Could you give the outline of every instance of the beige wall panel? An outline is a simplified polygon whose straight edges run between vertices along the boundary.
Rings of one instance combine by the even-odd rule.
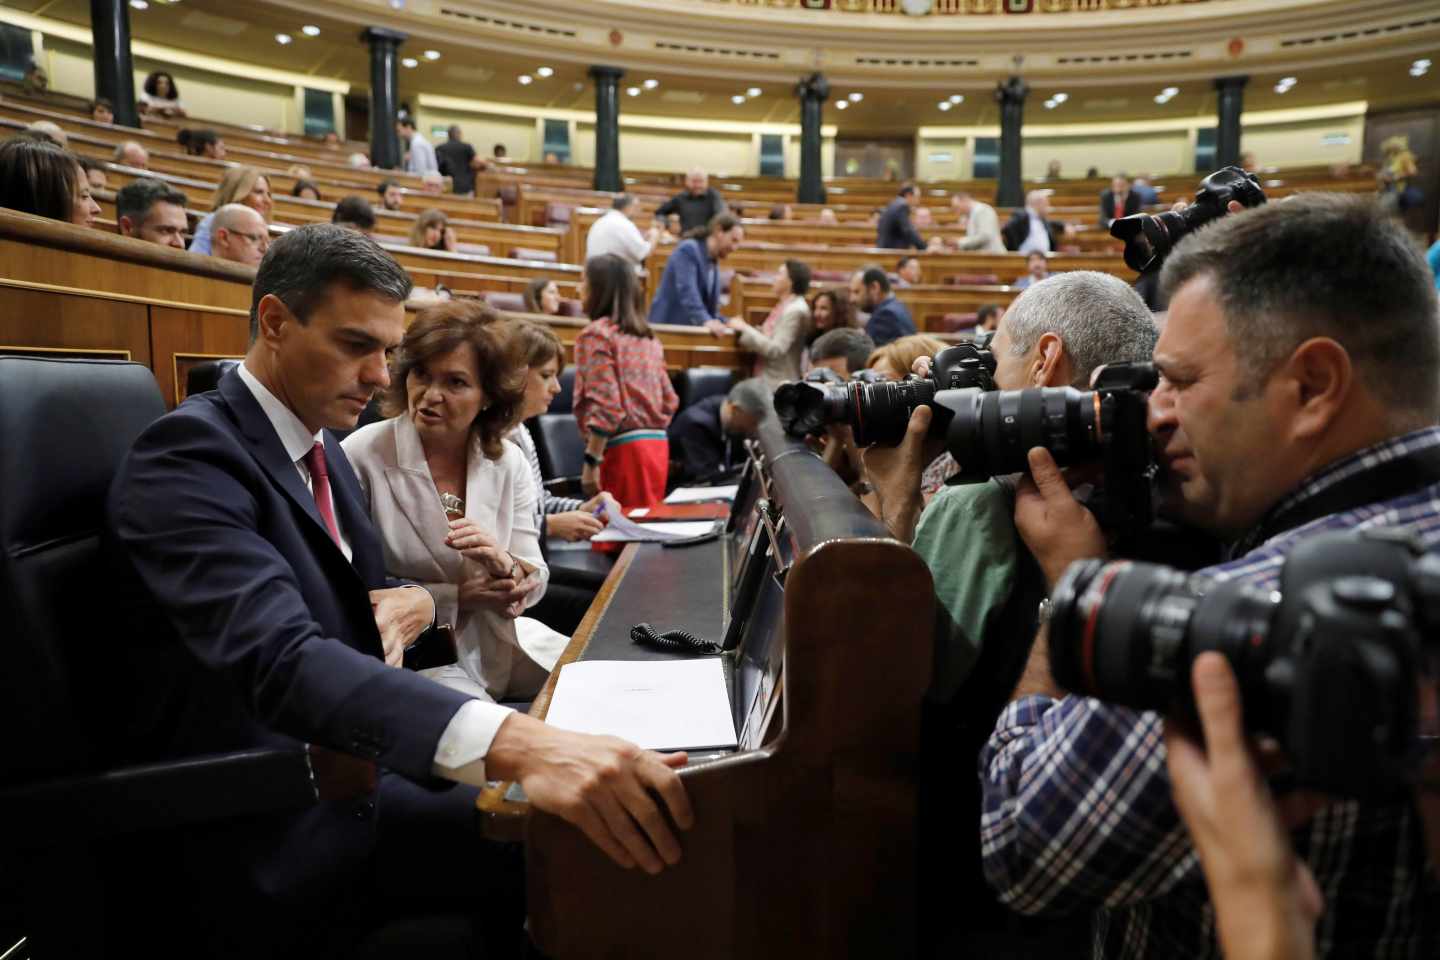
[[[748,133],[737,134],[639,129],[622,127],[620,133],[620,157],[623,170],[677,172],[698,164],[717,176],[758,176],[758,156],[752,147],[752,135]],[[576,128],[576,141],[571,145],[574,162],[583,166],[592,166],[594,162],[594,125],[581,121]]]
[[[1364,137],[1364,118],[1358,115],[1351,117],[1259,126],[1245,126],[1242,131],[1242,150],[1253,153],[1262,166],[1286,166],[1360,162]]]
[[[540,162],[536,133],[537,125],[534,118],[447,111],[422,106],[416,109],[422,132],[435,143],[442,143],[446,137],[442,133],[432,137],[432,130],[437,127],[446,128],[453,123],[461,125],[464,141],[473,145],[482,156],[489,156],[494,144],[503,143],[510,158],[521,163]]]
[[[967,138],[923,139],[919,141],[916,159],[916,178],[921,179],[966,179],[970,175],[967,160]]]
[[[1192,172],[1194,155],[1187,155],[1189,141],[1186,130],[1141,134],[1106,135],[1090,133],[1074,136],[1024,137],[1022,148],[1022,176],[1027,179],[1044,177],[1050,160],[1059,159],[1066,177],[1082,177],[1091,166],[1097,167],[1103,176],[1123,171],[1132,174],[1141,171],[1162,175]]]

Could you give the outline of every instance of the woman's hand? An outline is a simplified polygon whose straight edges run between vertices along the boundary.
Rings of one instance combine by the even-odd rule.
[[[715,319],[710,319],[705,322],[705,327],[714,337],[725,337],[732,336],[734,332],[727,322]]]
[[[614,496],[607,491],[602,491],[581,504],[580,510],[588,514],[594,515],[604,507],[603,512],[608,515],[618,515],[622,510],[622,506]]]
[[[514,566],[513,558],[505,551],[491,535],[486,532],[473,520],[467,517],[450,521],[450,531],[446,540],[447,545],[461,552],[463,556],[481,565],[493,577],[507,577]]]
[[[449,252],[458,252],[458,241],[456,233],[453,227],[448,226],[443,229],[442,240],[443,249]]]
[[[603,530],[605,524],[593,514],[593,510],[583,510],[563,512],[546,516],[546,531],[551,537],[569,542],[576,542],[587,539]]]
[[[524,607],[524,600],[539,581],[534,578],[524,578],[517,580],[506,577],[491,577],[483,575],[460,582],[458,589],[458,603],[464,609],[487,609],[512,618],[516,617]]]
[[[582,490],[587,496],[594,497],[600,493],[599,466],[586,463],[582,468],[581,483]]]

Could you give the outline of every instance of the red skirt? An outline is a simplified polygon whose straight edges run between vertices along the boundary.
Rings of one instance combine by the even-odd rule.
[[[668,440],[663,430],[637,429],[618,434],[609,439],[600,468],[600,489],[610,492],[626,510],[653,507],[663,501],[668,473]]]

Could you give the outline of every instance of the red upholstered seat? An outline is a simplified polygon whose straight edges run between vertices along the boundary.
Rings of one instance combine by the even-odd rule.
[[[482,296],[485,302],[495,309],[504,312],[524,312],[525,308],[523,295],[519,293],[496,291],[485,291]]]
[[[521,247],[511,249],[511,258],[516,259],[547,262],[557,262],[557,256],[555,252]]]
[[[967,313],[947,313],[943,315],[941,326],[943,332],[953,333],[974,328],[977,324],[977,314],[973,312]]]
[[[959,274],[949,275],[943,278],[944,285],[999,285],[1000,281],[997,275],[993,274]]]

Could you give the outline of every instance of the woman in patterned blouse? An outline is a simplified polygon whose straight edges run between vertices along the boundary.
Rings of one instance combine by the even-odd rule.
[[[665,431],[678,406],[678,398],[670,382],[661,345],[637,307],[637,281],[633,268],[618,256],[608,254],[588,260],[580,290],[586,313],[592,319],[576,340],[575,355],[577,366],[573,407],[586,447],[581,488],[592,497],[605,488],[627,509],[650,507],[664,499],[668,467],[668,443]]]

